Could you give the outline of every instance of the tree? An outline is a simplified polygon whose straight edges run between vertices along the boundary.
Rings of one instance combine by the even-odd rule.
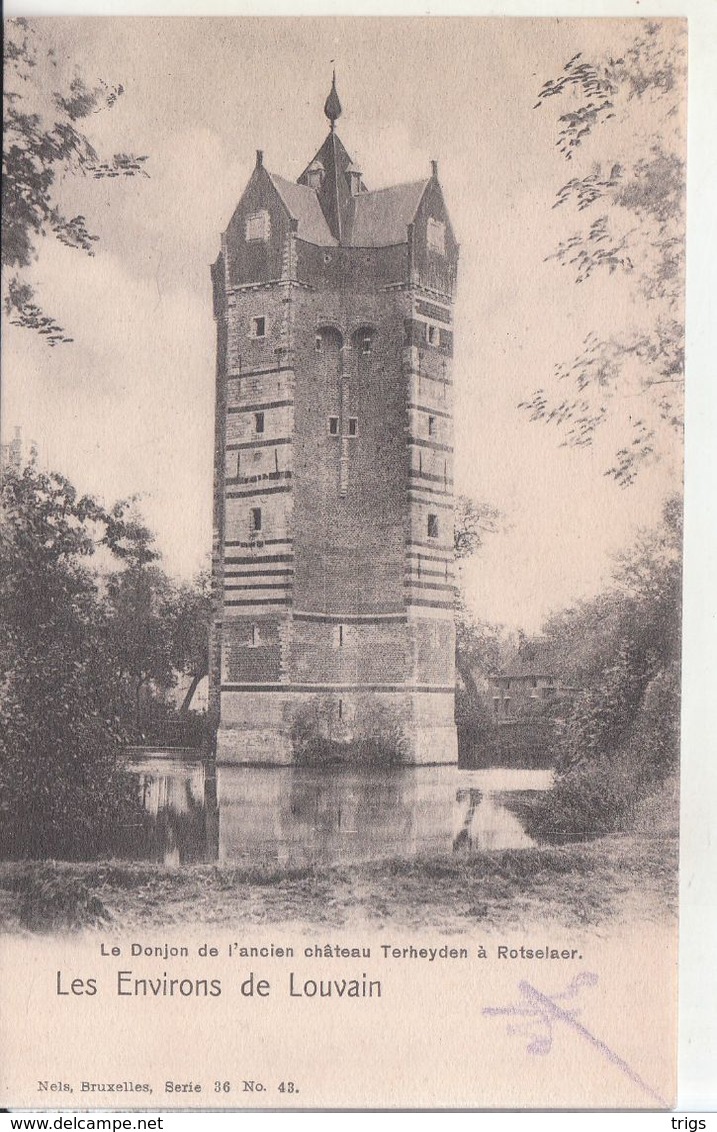
[[[682,517],[680,500],[672,498],[665,503],[661,526],[643,533],[632,548],[617,560],[611,590],[563,614],[546,625],[546,635],[567,671],[583,685],[559,730],[560,755],[554,789],[535,803],[530,831],[541,836],[589,835],[627,826],[638,802],[676,769],[679,752],[681,567]]]
[[[480,503],[466,496],[460,495],[455,497],[454,512],[454,557],[458,562],[474,554],[482,547],[486,534],[495,534],[500,529],[503,518],[500,511],[492,505],[484,502]]]
[[[180,585],[175,592],[172,614],[171,641],[171,657],[174,668],[190,677],[190,683],[179,710],[180,717],[186,717],[198,685],[209,672],[209,634],[211,614],[211,577],[207,571],[202,571],[191,584]]]
[[[160,554],[154,547],[155,536],[145,524],[133,500],[130,505],[118,503],[109,514],[106,542],[123,563],[123,569],[109,574],[105,580],[108,615],[108,644],[114,663],[118,685],[125,692],[122,717],[137,739],[142,735],[142,698],[153,683],[166,690],[175,684],[172,648],[172,627],[175,605],[175,590],[170,580],[157,564]]]
[[[461,757],[471,758],[476,746],[492,724],[489,700],[486,693],[489,677],[501,670],[505,658],[506,636],[502,628],[479,620],[467,607],[460,584],[457,593],[455,614],[456,632],[456,650],[455,661],[457,678],[455,711]],[[501,512],[491,504],[477,501],[459,494],[454,501],[454,557],[460,571],[460,564],[483,547],[486,535],[493,534],[504,528],[505,520]]]
[[[630,281],[632,298],[624,303],[631,320],[608,335],[591,330],[572,360],[555,365],[556,393],[541,388],[520,405],[532,418],[558,426],[566,444],[578,447],[592,445],[597,429],[618,417],[627,426],[626,439],[607,472],[623,487],[633,482],[641,466],[672,442],[670,436],[681,430],[684,363],[684,268],[685,182],[683,109],[685,66],[684,36],[675,23],[648,22],[621,56],[586,60],[581,53],[569,60],[561,74],[543,84],[535,108],[543,108],[557,98],[565,108],[558,118],[557,148],[565,160],[576,165],[575,175],[558,189],[554,207],[573,214],[579,227],[561,241],[551,258],[573,271],[577,284],[586,284],[603,273]]]
[[[5,855],[87,857],[108,848],[124,826],[141,824],[142,816],[134,783],[119,765],[122,739],[119,723],[115,673],[107,645],[106,609],[87,560],[105,540],[110,516],[91,496],[80,496],[65,476],[40,472],[32,462],[23,470],[5,469],[2,485],[2,526],[0,530],[0,714],[0,805]]]
[[[51,235],[64,244],[93,256],[97,237],[92,234],[83,215],[66,215],[61,202],[58,182],[64,174],[99,179],[147,175],[143,167],[147,157],[123,153],[102,157],[78,125],[92,115],[112,108],[124,91],[121,85],[112,86],[101,80],[90,87],[77,72],[66,90],[50,90],[57,80],[58,65],[53,47],[44,46],[38,26],[21,17],[5,21],[3,110],[4,122],[2,209],[3,232],[2,265],[5,278],[5,307],[12,323],[39,332],[51,346],[72,341],[55,319],[42,310],[30,285],[21,274],[37,258],[40,240]]]

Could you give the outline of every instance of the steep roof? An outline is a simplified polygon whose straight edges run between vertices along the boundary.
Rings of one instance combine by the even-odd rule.
[[[281,198],[291,217],[298,222],[297,236],[301,239],[320,246],[335,246],[337,242],[332,235],[315,191],[307,186],[289,181],[277,175],[269,173],[271,181]]]
[[[524,660],[519,658],[511,664],[507,666],[501,675],[513,679],[537,677],[546,678],[555,678],[555,672],[553,668],[543,661],[537,660]]]
[[[315,162],[319,162],[326,171],[316,195],[332,235],[341,243],[346,243],[346,221],[352,198],[346,173],[353,161],[333,128],[311,162],[298,179],[299,184],[306,184],[309,170]]]
[[[556,674],[554,660],[549,643],[544,638],[538,637],[523,639],[514,658],[504,668],[503,675],[513,678],[522,678],[533,677],[554,678]]]
[[[412,222],[429,181],[422,180],[370,192],[359,194],[352,199],[352,221],[350,231],[350,245],[360,247],[379,247],[401,244],[407,242],[407,228]]]

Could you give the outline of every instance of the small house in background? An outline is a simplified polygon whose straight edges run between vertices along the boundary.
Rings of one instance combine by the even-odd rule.
[[[537,638],[524,638],[519,645],[515,658],[508,664],[503,672],[490,677],[493,717],[496,724],[513,721],[536,715],[542,714],[545,706],[572,693],[576,690],[564,684],[555,670],[548,642]]]

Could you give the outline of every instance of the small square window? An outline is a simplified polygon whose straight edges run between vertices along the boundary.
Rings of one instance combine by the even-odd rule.
[[[259,434],[264,433],[265,425],[265,416],[263,411],[254,413],[254,424],[255,432]]]
[[[351,437],[356,437],[358,434],[358,419],[355,417],[350,417],[348,421],[348,435]]]
[[[268,211],[262,210],[249,215],[246,222],[246,241],[259,240],[267,240],[270,232],[270,220]]]
[[[252,508],[250,514],[250,530],[252,534],[261,532],[262,528],[262,509],[257,507],[258,508]]]
[[[372,348],[372,340],[370,335],[364,335],[361,341],[361,355],[370,355]]]
[[[434,436],[436,433],[436,418],[433,416],[429,416],[428,419],[428,427],[427,425],[428,436]]]
[[[438,516],[434,514],[429,514],[427,517],[427,533],[429,538],[438,538],[439,536]]]
[[[251,323],[251,336],[255,338],[263,338],[266,334],[266,320],[264,316],[253,317]]]
[[[339,420],[338,416],[330,416],[328,420],[328,426],[330,435],[339,435]]]

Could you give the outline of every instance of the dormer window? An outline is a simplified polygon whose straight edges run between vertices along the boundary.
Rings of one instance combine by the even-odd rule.
[[[346,174],[349,184],[351,196],[357,196],[361,191],[361,180],[362,174],[359,168],[355,165],[351,163],[346,170]]]
[[[433,218],[429,218],[427,224],[427,243],[429,248],[441,255],[445,255],[445,224]]]
[[[246,241],[264,241],[269,238],[270,230],[270,218],[268,210],[262,210],[248,215],[246,223]]]
[[[307,184],[309,188],[316,190],[320,188],[324,178],[324,165],[316,159],[309,167],[307,171],[306,178]]]

